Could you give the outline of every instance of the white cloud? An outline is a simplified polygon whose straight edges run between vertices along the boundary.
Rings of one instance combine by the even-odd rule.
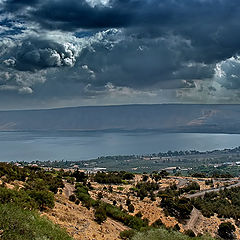
[[[29,87],[21,87],[23,88],[19,88],[18,91],[20,94],[32,94],[33,92],[33,90]]]
[[[98,6],[108,6],[110,1],[111,0],[86,0],[86,1],[89,5],[93,7]]]
[[[240,87],[240,56],[236,56],[228,59],[217,64],[216,64],[214,80],[220,84],[221,84],[221,86],[226,88],[229,89],[239,89]]]

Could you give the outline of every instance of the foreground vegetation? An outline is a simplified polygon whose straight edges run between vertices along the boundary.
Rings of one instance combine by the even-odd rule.
[[[0,192],[0,239],[7,240],[68,240],[72,239],[66,232],[45,218],[40,216],[39,211],[44,211],[53,208],[55,203],[54,194],[58,192],[58,189],[64,186],[61,176],[60,176],[54,172],[46,171],[40,168],[34,167],[28,167],[20,168],[10,164],[0,163],[0,175],[1,179]],[[15,181],[19,181],[17,185],[13,185]],[[10,184],[11,188],[7,186]],[[13,189],[12,186],[16,186]]]
[[[133,240],[147,240],[145,239],[152,240],[168,240],[172,239],[177,240],[213,240],[213,238],[207,236],[195,237],[191,237],[185,234],[172,230],[168,230],[162,227],[163,228],[156,229],[152,229],[148,231],[138,232],[130,239]]]
[[[122,239],[140,240],[144,238],[149,238],[149,240],[168,239],[179,239],[183,240],[194,239],[195,235],[191,228],[183,234],[178,232],[180,229],[185,229],[181,224],[190,218],[192,211],[194,207],[200,210],[205,217],[209,217],[217,214],[219,218],[225,218],[226,221],[219,225],[218,236],[224,239],[235,239],[235,228],[240,217],[240,188],[224,189],[219,192],[207,194],[201,198],[191,199],[187,196],[200,190],[200,184],[214,187],[214,183],[213,179],[202,179],[201,182],[192,178],[189,180],[184,179],[184,184],[180,186],[176,180],[176,177],[169,177],[167,171],[163,170],[149,174],[136,175],[132,173],[121,171],[89,173],[85,173],[77,170],[73,171],[56,170],[52,169],[45,170],[39,167],[27,166],[20,168],[11,164],[0,163],[0,239],[7,239],[60,240],[71,239],[65,232],[45,218],[40,217],[40,213],[54,208],[56,198],[60,197],[67,182],[72,188],[72,195],[68,196],[73,205],[81,205],[94,212],[94,219],[98,224],[102,224],[109,218],[121,223],[132,230],[120,233]],[[144,200],[145,204],[150,203],[151,207],[155,206],[156,212],[160,207],[162,212],[157,218],[151,220],[151,216],[146,214],[144,216],[139,209],[139,204]],[[166,219],[170,215],[175,222],[167,230],[163,223]],[[234,225],[227,221],[230,217],[236,221]],[[212,239],[203,235],[200,239],[205,240]],[[124,191],[125,186],[128,186],[127,191]],[[121,201],[117,198],[121,196]]]
[[[0,219],[1,239],[4,240],[71,240],[72,238],[68,236],[66,232],[55,225],[44,217],[40,217],[38,213],[34,211],[26,210],[16,205],[12,204],[0,204]]]

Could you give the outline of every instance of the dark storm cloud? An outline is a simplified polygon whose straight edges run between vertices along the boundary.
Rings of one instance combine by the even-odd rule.
[[[134,34],[138,38],[154,38],[168,34],[179,35],[190,40],[192,45],[199,52],[194,57],[199,61],[211,63],[230,57],[239,52],[240,46],[240,30],[240,5],[238,0],[193,0],[189,1],[185,0],[111,0],[107,6],[100,5],[92,6],[85,1],[73,0],[46,0],[22,1],[12,0],[5,3],[5,8],[9,11],[17,12],[21,15],[24,11],[24,18],[37,22],[44,28],[53,30],[58,29],[66,31],[73,31],[80,28],[91,29],[114,28],[112,27],[130,29],[128,34]]]
[[[211,31],[215,27],[223,26],[231,21],[229,20],[239,19],[238,13],[240,8],[238,0],[190,0],[192,1],[183,0],[111,0],[107,6],[99,5],[92,7],[84,0],[80,1],[76,0],[26,0],[22,1],[16,0],[10,0],[5,2],[5,8],[9,11],[19,11],[31,7],[28,12],[30,17],[52,28],[61,28],[65,29],[82,28],[100,28],[123,27],[156,26],[161,26],[168,30],[181,30],[187,34],[188,30],[195,27],[200,27],[204,22],[209,24],[204,26],[205,31]],[[202,28],[197,29],[200,35]]]
[[[29,97],[36,96],[40,99],[44,96],[68,97],[81,95],[83,98],[88,95],[97,96],[108,91],[116,91],[130,89],[138,91],[147,91],[163,89],[182,89],[193,90],[211,80],[215,81],[226,89],[240,88],[240,70],[239,58],[235,65],[227,63],[228,59],[239,54],[240,46],[240,7],[239,0],[113,0],[103,4],[100,0],[33,0],[9,0],[0,2],[2,13],[12,13],[4,19],[2,16],[2,33],[0,27],[0,36],[13,38],[14,46],[0,45],[1,70],[5,79],[2,89],[7,90],[14,89],[13,84],[21,93],[34,91]],[[215,94],[218,89],[206,83],[206,87],[202,87],[203,91],[207,89]],[[216,81],[216,67],[219,63],[220,73]],[[34,85],[38,77],[37,83],[43,83]],[[16,23],[25,23],[20,26]],[[30,82],[25,79],[31,78]],[[12,85],[8,85],[9,81]]]
[[[93,46],[95,51],[89,51],[86,48],[81,57],[81,62],[89,66],[95,73],[96,77],[95,81],[90,82],[97,86],[104,86],[107,82],[111,82],[119,86],[126,86],[134,88],[146,88],[158,84],[158,87],[163,88],[178,88],[182,86],[181,81],[182,79],[186,80],[211,78],[214,74],[214,65],[194,64],[187,63],[190,61],[189,55],[194,55],[193,49],[182,39],[176,39],[172,37],[162,38],[157,40],[141,39],[141,41],[137,39],[125,40],[118,44],[117,44],[110,50],[101,47],[101,43],[98,43]]]
[[[33,6],[39,1],[37,0],[19,0],[21,1],[17,0],[8,0],[10,1],[6,1],[5,5],[5,9],[8,11],[14,11],[12,12],[20,10],[28,6],[33,5]]]
[[[19,46],[14,47],[11,51],[11,58],[3,60],[3,64],[14,67],[16,69],[22,71],[32,71],[39,70],[47,68],[65,66],[73,66],[76,60],[77,51],[73,46],[60,44],[52,40],[43,39],[34,37],[30,38],[24,39],[23,43]]]

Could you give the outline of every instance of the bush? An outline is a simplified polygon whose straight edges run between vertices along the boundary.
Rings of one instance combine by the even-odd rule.
[[[98,192],[97,197],[98,200],[100,200],[104,197],[103,196],[102,192]]]
[[[184,232],[187,236],[191,237],[195,237],[196,236],[194,232],[190,229],[189,229]]]
[[[131,200],[128,198],[126,201],[126,205],[129,206],[131,204]]]
[[[54,206],[54,196],[52,192],[46,191],[31,191],[29,194],[30,197],[33,198],[38,205],[40,210],[43,210],[47,208],[53,208]]]
[[[135,234],[135,230],[124,230],[126,231],[122,231],[120,234],[120,238],[124,240],[131,240]]]
[[[165,211],[167,213],[171,216],[175,217],[180,220],[184,219],[188,219],[191,213],[193,207],[189,199],[185,198],[177,198],[179,197],[174,198],[166,197],[167,198],[163,198],[160,205]]]
[[[94,181],[99,183],[106,184],[117,184],[122,183],[122,180],[121,175],[120,177],[118,173],[111,173],[97,172],[94,177]]]
[[[83,172],[78,171],[80,170],[76,170],[72,175],[74,178],[75,176],[76,182],[85,182],[87,179],[87,175]]]
[[[180,229],[179,225],[177,224],[175,224],[173,228],[174,231],[179,231]]]
[[[135,209],[133,205],[131,203],[128,207],[128,211],[131,213],[133,213]]]
[[[143,216],[141,212],[140,211],[134,215],[137,216],[135,217],[142,218],[142,216]]]
[[[147,224],[141,219],[135,216],[132,216],[123,211],[119,210],[121,209],[110,204],[104,203],[107,215],[109,217],[113,219],[123,223],[125,225],[133,229],[139,230],[142,228],[147,226]]]
[[[47,190],[42,190],[38,191],[34,190],[27,190],[22,189],[18,191],[13,189],[9,189],[2,187],[0,187],[0,203],[4,204],[7,203],[14,203],[17,205],[27,209],[38,209],[43,210],[47,208],[53,208],[54,206],[54,194],[51,192]]]
[[[96,208],[95,213],[95,221],[99,224],[103,223],[107,218],[106,210],[105,210],[104,206],[100,205],[100,206]]]
[[[234,225],[233,225],[229,222],[223,222],[225,223],[221,223],[219,226],[218,230],[218,234],[221,238],[225,239],[230,240],[234,239],[234,234],[235,230],[236,230]]]
[[[189,192],[193,190],[193,191],[200,190],[200,186],[197,182],[193,182],[191,183],[190,183],[185,187],[182,189],[184,192]]]
[[[73,194],[69,196],[69,201],[74,202],[76,201],[76,196]]]
[[[113,187],[110,185],[108,188],[109,192],[112,193],[113,191]]]
[[[158,228],[162,226],[163,226],[162,220],[160,219],[158,219],[154,222],[153,222],[151,226],[154,228]]]
[[[142,179],[145,183],[148,179],[148,176],[147,175],[143,175],[142,178]]]
[[[213,213],[216,213],[220,218],[224,217],[225,218],[233,218],[236,220],[240,218],[240,188],[238,187],[233,187],[235,188],[220,190],[222,191],[216,192],[206,193],[203,198],[198,198],[192,199],[192,202],[195,207],[200,210],[205,217],[209,217],[215,214]]]

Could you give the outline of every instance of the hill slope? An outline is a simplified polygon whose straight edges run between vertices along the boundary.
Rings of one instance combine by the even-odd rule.
[[[240,133],[240,109],[239,105],[213,105],[169,104],[161,105],[132,105],[110,106],[77,107],[69,108],[38,110],[1,111],[0,112],[0,131],[17,131],[48,130],[77,130],[81,131],[94,130],[144,130],[148,129],[153,130],[158,130],[166,132],[217,132]]]

